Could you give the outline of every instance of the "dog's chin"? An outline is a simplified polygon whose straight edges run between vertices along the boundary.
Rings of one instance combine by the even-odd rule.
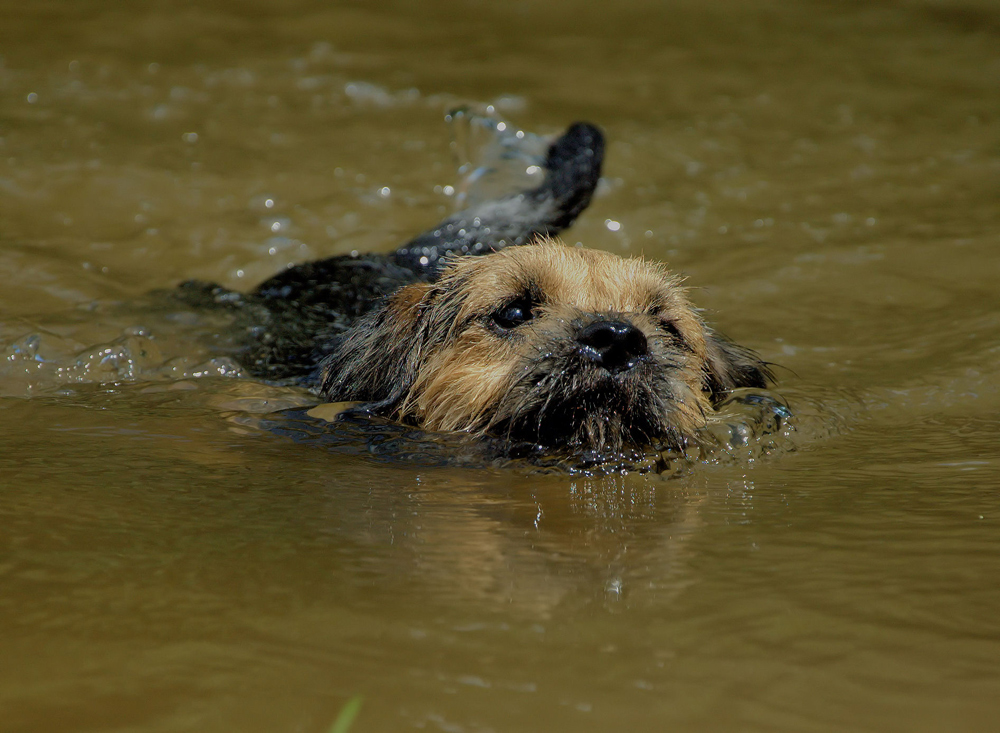
[[[532,443],[548,450],[565,449],[570,451],[609,454],[650,446],[658,449],[682,447],[685,435],[670,419],[675,410],[675,395],[668,381],[657,377],[656,371],[650,364],[641,364],[629,370],[615,373],[589,365],[575,364],[568,369],[549,371],[536,379],[527,378],[507,396],[507,405],[513,405],[502,422],[490,431],[511,441]]]

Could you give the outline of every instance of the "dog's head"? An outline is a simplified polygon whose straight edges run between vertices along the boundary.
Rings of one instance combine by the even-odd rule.
[[[455,259],[435,283],[417,283],[403,288],[350,328],[335,353],[323,363],[322,392],[331,401],[364,401],[372,412],[436,431],[462,431],[554,447],[615,450],[628,446],[679,446],[705,423],[706,415],[730,389],[746,386],[764,387],[771,374],[757,356],[710,331],[690,305],[679,279],[656,264],[550,242],[514,247],[486,256]]]

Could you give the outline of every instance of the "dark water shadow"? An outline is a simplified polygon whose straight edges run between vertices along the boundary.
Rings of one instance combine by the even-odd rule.
[[[344,412],[329,420],[314,415],[310,409],[298,408],[286,410],[262,417],[238,417],[237,421],[304,444],[341,454],[360,456],[374,461],[420,467],[502,468],[523,473],[548,473],[595,476],[637,472],[672,477],[684,476],[700,464],[752,461],[772,454],[795,449],[796,426],[792,411],[777,395],[763,390],[741,390],[724,403],[694,440],[686,444],[682,450],[653,445],[616,452],[564,449],[552,451],[530,443],[512,443],[493,438],[479,439],[460,433],[447,434],[430,432],[381,419]]]

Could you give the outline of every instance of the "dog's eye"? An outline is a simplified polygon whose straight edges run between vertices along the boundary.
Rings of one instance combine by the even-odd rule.
[[[492,314],[491,318],[496,325],[503,329],[513,329],[533,319],[534,315],[533,310],[533,304],[529,299],[521,298],[507,304]]]

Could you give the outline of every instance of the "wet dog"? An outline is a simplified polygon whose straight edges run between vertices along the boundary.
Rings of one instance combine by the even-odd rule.
[[[770,375],[760,358],[711,331],[693,309],[678,278],[654,263],[564,245],[550,240],[477,258],[455,258],[435,282],[406,285],[354,325],[322,366],[321,394],[331,401],[361,401],[367,411],[435,431],[459,431],[551,448],[564,447],[603,452],[644,445],[680,448],[702,427],[716,404],[734,387],[764,387]]]
[[[732,388],[765,386],[771,377],[766,365],[753,353],[712,332],[691,306],[679,279],[657,264],[562,245],[551,239],[587,206],[599,177],[604,147],[601,132],[589,124],[577,123],[549,147],[542,186],[462,211],[393,253],[335,257],[289,268],[245,295],[204,283],[185,283],[181,289],[189,303],[219,305],[236,311],[245,333],[238,359],[254,376],[307,384],[331,402],[357,402],[353,412],[383,417],[435,431],[461,431],[506,446],[530,446],[539,451],[616,451],[646,446],[658,449],[684,447]]]
[[[482,202],[458,212],[389,254],[369,253],[331,257],[290,267],[264,282],[250,293],[235,292],[211,283],[190,281],[181,284],[178,294],[183,301],[198,309],[224,309],[233,312],[242,335],[236,359],[254,376],[272,380],[295,381],[311,386],[317,381],[317,364],[337,348],[342,335],[356,320],[401,287],[416,282],[429,282],[438,278],[448,256],[476,256],[527,243],[541,236],[554,236],[570,225],[589,203],[599,180],[604,150],[604,138],[598,127],[585,123],[573,124],[549,146],[542,167],[545,177],[538,187]]]

